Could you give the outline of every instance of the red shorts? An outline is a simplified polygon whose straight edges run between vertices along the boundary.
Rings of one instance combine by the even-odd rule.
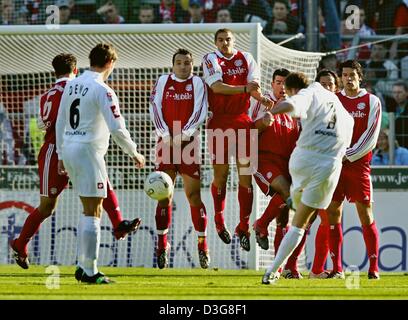
[[[180,174],[185,174],[192,178],[196,179],[200,179],[200,163],[201,161],[199,149],[199,144],[194,144],[196,140],[193,140],[193,142],[187,143],[183,143],[183,146],[180,148],[167,147],[159,140],[156,150],[156,156],[155,167],[156,171],[174,171]]]
[[[67,187],[69,178],[58,174],[58,156],[55,150],[56,146],[53,144],[44,144],[41,148],[39,153],[38,160],[39,171],[40,185],[40,195],[45,196],[50,198],[54,198],[58,197],[61,192]]]
[[[346,163],[343,166],[338,184],[334,193],[332,200],[338,202],[342,202],[346,198],[350,202],[358,202],[366,204],[370,204],[372,201],[372,186],[370,174],[371,171],[369,163],[355,164]]]
[[[257,139],[257,129],[251,136],[251,129],[254,129],[253,123],[247,114],[236,116],[221,116],[217,118],[211,118],[208,122],[207,126],[208,144],[208,148],[212,163],[215,164],[229,164],[232,156],[236,159],[246,158],[248,159],[257,155],[258,149],[258,145],[254,142],[255,135]]]
[[[254,173],[254,177],[257,184],[264,194],[267,195],[269,194],[270,186],[271,182],[278,176],[284,176],[288,181],[292,181],[291,180],[288,168],[288,160],[276,157],[276,159],[272,160],[268,159],[264,159],[260,156],[258,163],[258,168],[256,173]]]

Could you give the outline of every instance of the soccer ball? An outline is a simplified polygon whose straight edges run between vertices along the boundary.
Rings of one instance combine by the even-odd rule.
[[[152,199],[160,201],[168,198],[172,195],[174,187],[173,182],[170,176],[164,172],[156,171],[149,174],[145,181],[144,186],[144,190],[147,195]]]

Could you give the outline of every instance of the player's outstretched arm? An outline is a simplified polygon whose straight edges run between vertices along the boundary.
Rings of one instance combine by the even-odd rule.
[[[278,114],[289,113],[294,111],[294,105],[289,102],[285,100],[280,102],[270,111],[273,115]]]

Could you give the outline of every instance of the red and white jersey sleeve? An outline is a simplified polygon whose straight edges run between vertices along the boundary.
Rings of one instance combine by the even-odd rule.
[[[162,100],[164,89],[169,75],[161,75],[157,81],[152,91],[150,98],[150,106],[149,110],[151,119],[154,124],[156,130],[157,136],[162,137],[169,136],[170,134],[169,128],[164,120],[162,112]]]
[[[247,52],[242,52],[247,62],[248,66],[248,72],[247,81],[249,82],[253,81],[259,83],[260,83],[260,70],[256,62],[251,53]]]
[[[204,78],[205,82],[211,87],[211,85],[217,81],[223,81],[223,71],[218,61],[217,53],[213,52],[208,54],[204,56],[202,64],[203,68]]]
[[[192,136],[203,122],[205,121],[207,115],[208,109],[208,105],[207,88],[205,84],[202,79],[197,76],[193,76],[194,100],[194,107],[193,112],[191,116],[186,125],[182,128],[182,133],[188,136]]]
[[[255,122],[256,121],[263,118],[267,110],[267,108],[259,101],[258,101],[252,97],[251,96],[250,103],[249,115],[251,119],[251,120]],[[274,92],[271,92],[264,95],[271,100],[276,104],[277,100],[273,93]]]
[[[345,106],[353,117],[356,124],[354,127],[356,132],[353,132],[353,140],[351,146],[347,149],[346,154],[347,159],[351,162],[353,162],[362,158],[373,150],[376,146],[381,127],[381,102],[378,97],[363,90],[357,99],[347,99],[348,103],[356,105],[356,110],[350,110],[349,106]],[[359,97],[367,99],[369,107],[368,116],[363,117],[360,115],[364,114],[364,103]],[[358,123],[364,121],[364,127]],[[342,98],[341,100],[344,105],[344,101]]]

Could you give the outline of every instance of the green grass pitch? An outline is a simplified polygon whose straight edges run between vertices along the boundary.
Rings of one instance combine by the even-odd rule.
[[[252,299],[256,300],[277,299],[408,299],[408,275],[401,273],[382,273],[379,281],[368,280],[366,273],[361,273],[359,280],[354,279],[353,285],[359,284],[357,289],[347,289],[346,285],[348,280],[309,280],[304,272],[305,279],[300,280],[280,279],[276,285],[260,285],[263,271],[245,270],[233,270],[169,269],[101,267],[100,270],[117,282],[110,285],[90,285],[78,283],[73,276],[75,268],[71,266],[59,266],[59,288],[51,289],[47,288],[47,278],[51,275],[46,273],[46,266],[32,266],[27,270],[23,270],[15,265],[1,265],[0,270],[0,299],[41,299],[45,300],[54,299],[87,299],[178,300],[239,300]],[[48,284],[58,285],[48,279]]]

